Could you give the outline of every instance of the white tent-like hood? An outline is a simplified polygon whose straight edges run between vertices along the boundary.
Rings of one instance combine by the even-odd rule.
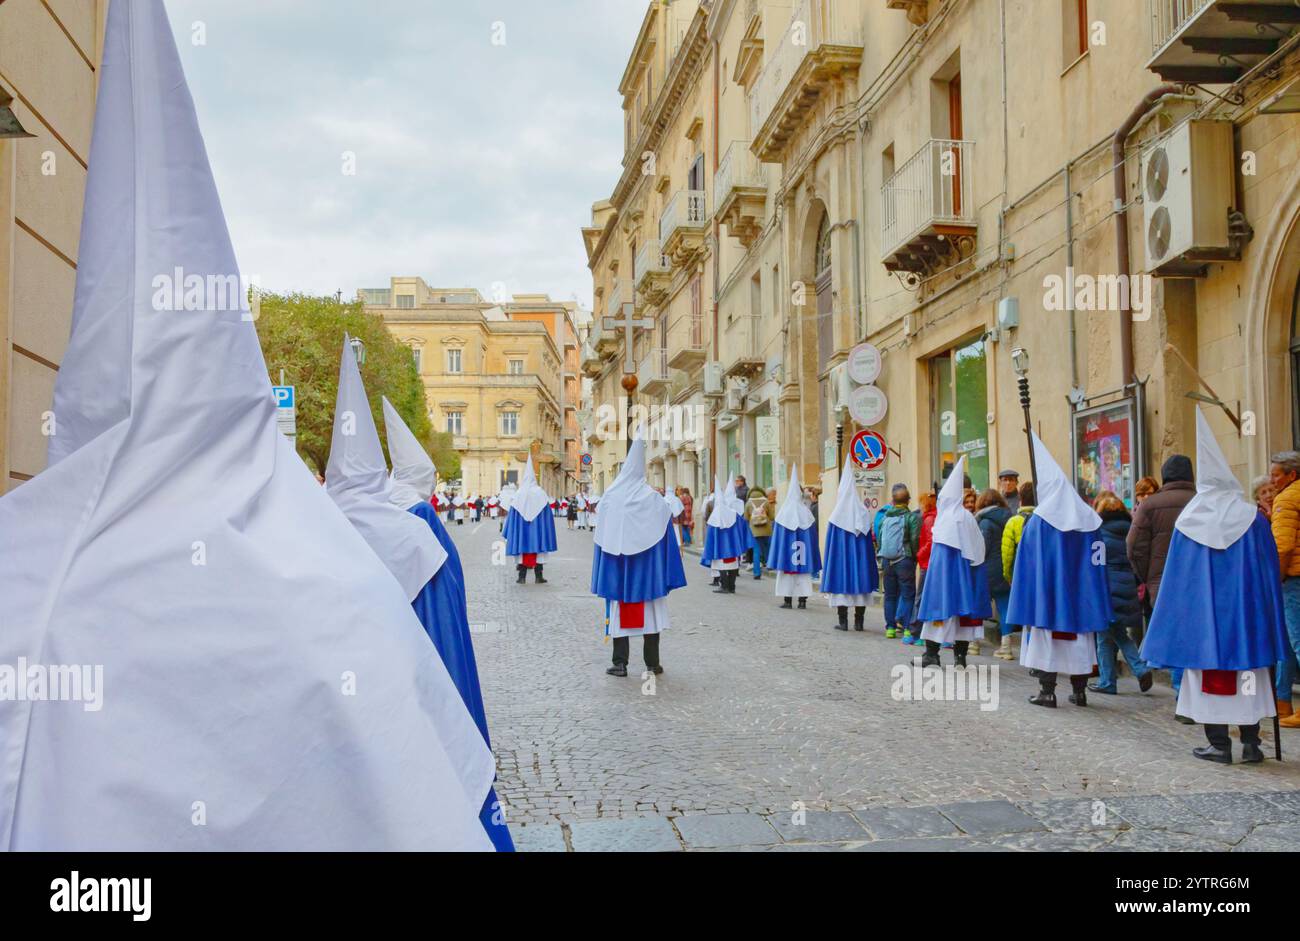
[[[414,600],[446,560],[447,554],[426,523],[391,503],[391,488],[379,438],[353,351],[345,335],[342,353],[330,456],[326,471],[326,491],[402,586],[408,600]]]
[[[972,513],[963,506],[966,459],[964,454],[958,461],[938,494],[936,516],[932,532],[934,542],[957,549],[965,560],[973,565],[981,565],[985,560],[986,546],[977,521]]]
[[[492,850],[478,815],[494,773],[493,757],[399,585],[316,481],[277,425],[271,387],[252,318],[226,287],[239,273],[193,107],[162,0],[114,0],[109,7],[87,179],[71,337],[55,383],[56,429],[47,470],[0,499],[0,594],[4,608],[0,664],[90,665],[103,672],[98,712],[69,701],[0,699],[0,849],[46,851]],[[156,285],[179,277],[183,303]],[[207,825],[194,825],[200,801]]]
[[[642,429],[638,428],[620,472],[603,496],[593,541],[606,553],[619,556],[634,555],[651,548],[664,538],[671,518],[671,511],[663,495],[652,489],[645,479],[645,442]]]
[[[814,519],[811,510],[804,503],[798,473],[798,466],[797,462],[792,465],[789,486],[786,494],[774,519],[775,523],[788,530],[795,531],[806,529],[813,525]]]
[[[385,396],[382,401],[384,420],[389,451],[392,464],[390,501],[396,506],[405,509],[430,500],[436,485],[436,466],[389,400]]]
[[[854,534],[871,534],[871,521],[870,516],[862,500],[857,494],[852,467],[852,459],[850,455],[846,460],[841,472],[836,503],[828,522],[847,532]]]
[[[525,469],[517,491],[514,495],[509,507],[519,514],[525,521],[530,522],[551,502],[550,498],[537,482],[531,455],[527,459]]]
[[[1225,550],[1242,538],[1254,523],[1259,509],[1246,500],[1240,483],[1232,473],[1225,457],[1199,405],[1196,409],[1197,421],[1197,443],[1196,494],[1176,520],[1176,529],[1192,540],[1211,549]]]
[[[1034,433],[1033,440],[1037,478],[1035,486],[1038,503],[1034,513],[1056,529],[1065,532],[1073,531],[1092,532],[1101,527],[1101,518],[1082,498],[1040,439]]]
[[[743,506],[737,507],[739,501],[735,495],[734,482],[729,482],[725,491],[722,486],[720,478],[715,475],[715,484],[713,494],[713,504],[711,512],[707,520],[707,525],[721,529],[726,529],[734,525],[739,514],[743,512]]]

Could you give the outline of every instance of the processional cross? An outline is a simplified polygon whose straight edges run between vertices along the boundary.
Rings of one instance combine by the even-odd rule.
[[[654,329],[655,321],[648,318],[637,318],[635,314],[635,304],[626,302],[620,307],[620,316],[605,316],[602,321],[603,328],[612,332],[622,329],[624,333],[624,375],[621,383],[627,395],[628,413],[630,417],[633,396],[638,384],[634,351],[635,329]],[[627,423],[627,447],[630,451],[633,431],[630,420]]]

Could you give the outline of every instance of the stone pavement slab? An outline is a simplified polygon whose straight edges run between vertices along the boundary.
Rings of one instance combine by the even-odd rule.
[[[570,825],[570,839],[575,852],[654,852],[679,851],[683,848],[672,825],[667,819],[659,817],[633,817],[624,819],[617,818],[575,822]]]
[[[939,806],[938,810],[963,832],[976,837],[988,836],[1027,831],[1040,831],[1048,829],[1041,822],[1007,801],[981,801]]]
[[[687,848],[715,848],[768,845],[782,843],[782,838],[766,819],[756,814],[710,814],[678,817],[674,822]]]

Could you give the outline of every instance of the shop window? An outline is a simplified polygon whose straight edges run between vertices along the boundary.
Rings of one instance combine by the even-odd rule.
[[[934,357],[930,362],[931,383],[932,481],[939,486],[963,454],[967,459],[967,473],[976,489],[987,489],[990,480],[989,465],[987,381],[987,350],[983,340],[976,340]]]

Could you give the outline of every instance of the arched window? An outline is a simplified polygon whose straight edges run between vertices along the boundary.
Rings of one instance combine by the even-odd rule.
[[[832,263],[831,242],[831,230],[828,213],[822,218],[817,236],[815,266],[818,275],[830,269]]]

